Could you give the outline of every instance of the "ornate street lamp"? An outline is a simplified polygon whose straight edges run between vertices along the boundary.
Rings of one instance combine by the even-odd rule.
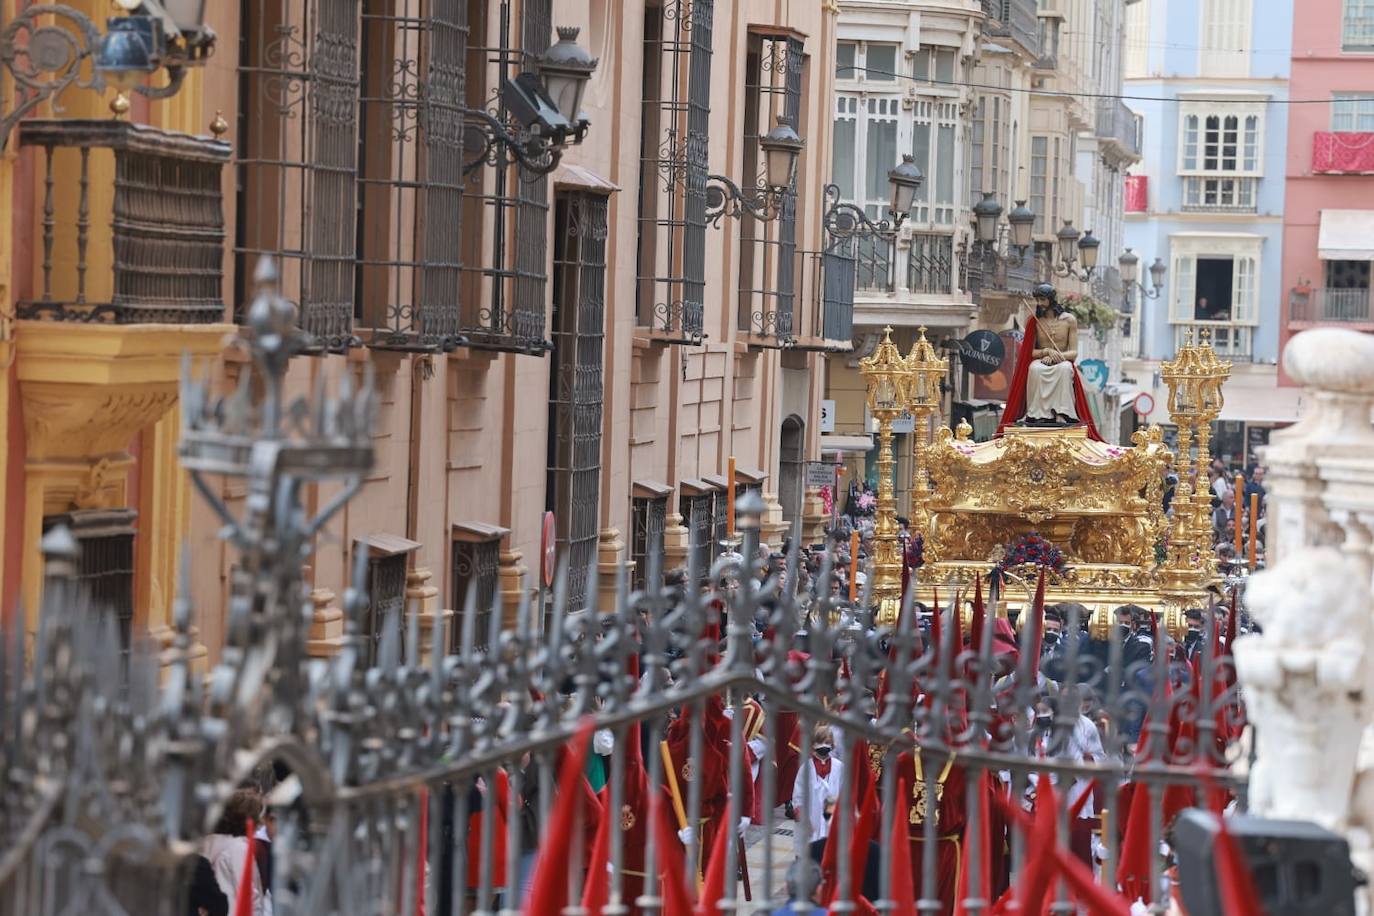
[[[805,142],[793,127],[790,117],[779,115],[774,127],[757,141],[764,158],[764,175],[760,186],[746,191],[728,177],[721,175],[708,175],[706,215],[708,220],[718,226],[722,217],[727,215],[739,218],[747,213],[755,219],[766,222],[778,219],[782,212],[782,203],[795,188],[796,167]]]
[[[927,438],[930,416],[939,416],[941,407],[942,383],[946,377],[949,366],[948,359],[939,356],[926,337],[926,328],[920,327],[918,336],[906,360],[906,368],[910,374],[909,389],[909,408],[914,417],[911,530],[914,536],[926,537],[929,521],[929,483],[926,471]]]
[[[1035,218],[1035,214],[1026,204],[1026,200],[1020,200],[1008,215],[1007,220],[1010,228],[1011,244],[1022,254],[1032,246],[1032,235]]]
[[[107,18],[104,36],[88,16],[67,4],[29,4],[0,30],[0,60],[17,90],[0,99],[0,150],[19,121],[37,106],[74,84],[100,93],[112,85],[122,93],[134,91],[149,98],[169,98],[178,91],[189,67],[203,65],[217,38],[204,24],[204,0],[158,3],[151,0],[117,0],[128,15]],[[148,86],[144,80],[160,69],[165,69],[169,78],[164,86]],[[90,61],[90,79],[85,78],[86,61]]]
[[[1139,282],[1139,265],[1140,259],[1129,247],[1118,257],[1118,268],[1122,283],[1122,300],[1121,313],[1128,315],[1134,313],[1134,302],[1133,291],[1138,289],[1144,298],[1157,299],[1161,295],[1167,268],[1159,257],[1149,268],[1152,288],[1148,289]]]
[[[1091,230],[1081,234],[1073,225],[1072,221],[1066,219],[1062,228],[1056,233],[1058,262],[1045,267],[1056,276],[1065,277],[1072,277],[1084,282],[1090,280],[1097,265],[1098,249],[1101,242],[1093,236]],[[1081,270],[1075,265],[1081,263]]]
[[[899,228],[908,216],[924,177],[911,155],[904,155],[901,161],[888,172],[890,209],[886,218],[876,221],[870,218],[863,208],[841,199],[840,188],[835,184],[827,184],[822,193],[829,204],[823,216],[823,223],[829,237],[828,250],[837,242],[855,238],[879,239],[890,242],[896,239]]]
[[[985,246],[996,242],[998,234],[998,224],[1003,210],[1002,206],[998,203],[994,192],[983,192],[983,198],[973,206],[972,213],[974,217],[977,240]]]
[[[590,122],[580,112],[586,87],[599,62],[575,42],[581,30],[574,27],[558,27],[559,40],[537,59],[535,69],[524,71],[502,83],[500,95],[505,117],[480,108],[468,108],[464,110],[469,135],[478,153],[464,164],[463,173],[468,176],[486,163],[501,168],[516,164],[533,175],[549,174],[557,167],[566,148],[584,141]]]
[[[999,252],[1000,224],[1003,208],[996,198],[995,192],[983,191],[983,197],[971,209],[974,227],[973,256],[977,258],[990,259],[1009,267],[1019,266],[1024,263],[1027,252],[1031,247],[1035,214],[1027,206],[1025,200],[1018,200],[1006,220],[1009,233],[1009,251],[1005,254]],[[966,261],[970,253],[968,239],[960,242],[958,253],[961,262]]]
[[[884,338],[873,354],[860,360],[860,370],[866,381],[868,411],[878,421],[879,444],[877,467],[879,481],[877,503],[874,519],[873,600],[878,605],[877,624],[895,626],[901,605],[901,575],[902,563],[896,518],[893,479],[895,462],[892,445],[892,424],[907,407],[910,400],[911,372],[891,338],[891,326],[884,328]]]

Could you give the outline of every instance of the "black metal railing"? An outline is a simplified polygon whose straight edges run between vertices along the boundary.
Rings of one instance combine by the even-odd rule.
[[[41,280],[35,298],[17,303],[17,317],[92,322],[197,324],[223,321],[225,314],[222,265],[225,237],[221,173],[231,154],[228,143],[115,120],[26,120],[19,125],[19,145],[40,149],[43,173],[41,248]],[[107,149],[114,155],[115,177],[112,211],[95,213],[91,168],[92,153]],[[92,225],[113,225],[111,258],[92,257]],[[112,263],[113,277],[100,279],[91,275],[92,264]],[[109,288],[110,296],[97,301],[91,290]]]
[[[907,288],[914,293],[937,294],[948,294],[952,292],[954,275],[954,248],[952,235],[915,233],[911,237],[907,257]]]
[[[852,347],[855,279],[855,261],[853,256],[839,250],[821,252],[809,251],[798,252],[798,294],[804,313],[798,332],[797,348],[809,350],[846,350]]]
[[[1307,322],[1364,323],[1374,320],[1371,310],[1370,288],[1316,288],[1304,299],[1294,299],[1290,312],[1290,320]]]

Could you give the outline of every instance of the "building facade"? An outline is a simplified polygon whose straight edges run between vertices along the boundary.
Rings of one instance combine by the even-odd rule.
[[[1234,0],[1140,0],[1126,8],[1125,87],[1141,139],[1143,160],[1132,172],[1125,240],[1144,266],[1160,258],[1168,270],[1160,298],[1135,297],[1139,307],[1127,348],[1138,357],[1126,366],[1154,409],[1141,411],[1141,421],[1166,421],[1166,396],[1157,371],[1185,339],[1207,333],[1220,356],[1234,362],[1213,450],[1225,460],[1239,463],[1267,438],[1269,428],[1296,419],[1297,398],[1275,393],[1283,309],[1280,278],[1283,264],[1284,182],[1276,177],[1285,157],[1289,127],[1289,50],[1294,8],[1292,3]]]
[[[377,394],[376,463],[359,495],[315,543],[313,652],[331,652],[342,632],[341,598],[355,563],[367,559],[371,627],[378,632],[388,613],[419,614],[426,627],[474,594],[480,614],[498,606],[508,621],[543,576],[546,523],[576,599],[589,596],[592,566],[608,591],[623,567],[637,583],[659,548],[669,565],[710,562],[726,537],[726,502],[751,487],[766,499],[765,539],[777,546],[792,523],[820,531],[819,500],[805,489],[806,461],[818,458],[827,352],[852,346],[845,260],[825,257],[822,187],[830,174],[836,14],[824,5],[755,0],[411,0],[353,5],[320,0],[238,0],[206,5],[217,53],[167,100],[137,96],[113,137],[90,137],[62,118],[108,119],[112,95],[71,88],[21,121],[0,162],[4,366],[4,607],[39,607],[38,534],[57,521],[76,526],[91,580],[105,582],[121,605],[128,635],[166,633],[184,543],[201,644],[217,654],[235,573],[211,515],[176,464],[181,354],[192,353],[222,391],[249,382],[250,367],[234,336],[259,288],[254,271],[269,257],[312,345],[289,366],[292,392],[372,378]],[[511,94],[567,26],[598,62],[580,107],[591,125],[556,161],[529,141]],[[769,185],[764,138],[783,118],[805,139],[792,185]],[[140,272],[130,266],[150,217],[184,229]],[[120,153],[155,141],[166,166],[142,174]],[[130,216],[138,187],[184,205]],[[108,3],[78,0],[76,9],[103,23]],[[254,496],[210,479],[232,506]],[[7,21],[28,8],[24,0],[2,0]],[[199,278],[197,290],[176,289],[172,277]],[[131,290],[151,307],[131,310]]]
[[[1370,306],[1370,267],[1374,252],[1374,106],[1374,93],[1368,89],[1374,76],[1374,4],[1328,0],[1305,9],[1294,21],[1290,89],[1293,97],[1317,102],[1295,105],[1289,113],[1281,288],[1286,320],[1281,329],[1281,347],[1289,336],[1307,327],[1335,324],[1365,331],[1374,330]],[[1281,383],[1292,383],[1281,371]]]

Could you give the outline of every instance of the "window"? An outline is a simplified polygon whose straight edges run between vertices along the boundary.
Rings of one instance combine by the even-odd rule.
[[[1321,305],[1319,316],[1323,320],[1346,321],[1370,321],[1371,261],[1327,260],[1323,263],[1325,281],[1324,288],[1320,291]]]
[[[1185,107],[1181,128],[1180,175],[1184,176],[1183,210],[1254,211],[1262,166],[1262,115],[1243,106],[1241,111],[1204,112]]]
[[[881,44],[867,43],[865,49],[865,79],[869,81],[894,81],[897,76],[897,54],[898,46],[894,44]]]
[[[986,94],[979,97],[974,113],[970,134],[970,205],[976,204],[982,197],[984,192],[994,192],[1006,210],[1008,205],[1011,146],[1011,105],[1009,100],[1001,96]]]
[[[405,597],[410,554],[420,547],[418,543],[396,535],[381,533],[356,539],[353,549],[367,551],[368,567],[366,590],[368,601],[367,622],[365,632],[369,640],[368,664],[377,664],[380,660],[379,652],[385,642],[394,642],[395,649],[403,654],[406,628],[405,611]]]
[[[43,533],[59,525],[67,528],[76,542],[78,550],[75,569],[77,583],[89,598],[91,606],[100,615],[111,614],[120,643],[119,650],[126,660],[131,648],[134,613],[134,545],[136,512],[131,509],[87,509],[43,517]]]
[[[1125,17],[1123,51],[1123,76],[1127,79],[1144,77],[1148,75],[1148,61],[1150,24],[1149,7],[1150,0],[1136,0],[1138,1],[1125,7]]]
[[[841,93],[836,94],[833,174],[841,199],[852,201],[863,208],[869,217],[876,220],[886,217],[890,202],[887,174],[898,162],[898,115],[901,103],[898,95],[875,94],[869,92],[862,95]],[[866,237],[847,241],[844,253],[857,256],[856,287],[862,289],[891,289],[893,245],[880,239]]]
[[[647,586],[661,587],[665,561],[663,556],[667,501],[671,489],[661,484],[646,482],[637,482],[634,486],[634,495],[631,502],[631,520],[632,530],[630,557],[634,564],[632,583],[633,589],[643,589]],[[651,557],[657,565],[659,581],[649,583],[648,578]]]
[[[856,66],[858,45],[854,42],[837,41],[836,52],[836,77],[841,80],[857,78]]]
[[[1049,169],[1048,150],[1048,136],[1032,136],[1031,141],[1031,168],[1029,205],[1035,215],[1034,232],[1038,234],[1045,233],[1047,208],[1046,192]]]
[[[1171,321],[1178,323],[1205,322],[1224,322],[1251,325],[1256,323],[1258,313],[1256,280],[1259,263],[1260,240],[1247,237],[1234,238],[1224,237],[1176,237],[1171,242],[1173,261],[1170,283],[1172,287]]]
[[[1205,77],[1248,77],[1251,24],[1251,12],[1252,0],[1204,0],[1202,7],[1202,46],[1199,52],[1200,74]]]
[[[713,548],[714,527],[713,522],[713,511],[715,492],[706,482],[693,480],[681,482],[682,495],[679,504],[679,510],[688,533],[690,559],[689,564],[699,577],[706,577],[714,555]]]
[[[465,613],[471,591],[475,618],[474,634],[476,647],[487,647],[491,626],[491,614],[497,598],[500,542],[510,532],[496,526],[473,522],[454,524],[451,551],[451,607],[461,614]],[[451,652],[460,650],[465,622],[460,615],[454,620],[449,637]]]
[[[949,85],[956,83],[956,69],[958,61],[958,49],[940,46],[922,45],[913,56],[913,78],[918,81],[929,81],[939,85]]]
[[[664,0],[646,6],[642,84],[641,162],[639,188],[636,310],[639,324],[653,329],[670,342],[697,345],[704,334],[706,222],[713,5],[689,0]]]
[[[1374,0],[1344,0],[1344,8],[1342,24],[1342,50],[1347,51],[1374,51]]]
[[[777,221],[762,222],[747,213],[741,215],[738,316],[739,328],[748,333],[754,341],[766,341],[773,346],[784,346],[793,341],[796,273],[796,226],[797,192],[789,191],[782,196]],[[784,116],[802,133],[807,125],[800,123],[802,87],[806,60],[802,40],[790,34],[772,35],[750,32],[747,45],[742,175],[747,187],[759,187],[765,180],[766,162],[758,141]]]
[[[914,221],[952,224],[954,220],[954,166],[957,153],[955,144],[958,122],[958,102],[934,98],[916,98],[912,105],[912,156],[925,178],[916,194],[912,217]]]
[[[1331,128],[1335,132],[1374,132],[1374,93],[1343,92],[1333,94]]]
[[[596,555],[600,518],[599,486],[602,437],[603,363],[607,221],[607,199],[602,195],[579,191],[560,191],[555,198],[554,270],[552,331],[554,343],[549,374],[546,508],[556,513],[556,537],[560,553],[568,558],[568,607],[581,608],[587,599],[587,572]]]

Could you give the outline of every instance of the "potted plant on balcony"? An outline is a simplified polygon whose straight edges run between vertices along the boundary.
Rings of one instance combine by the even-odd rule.
[[[1105,341],[1107,333],[1115,326],[1119,316],[1116,310],[1106,303],[1089,295],[1074,293],[1065,293],[1060,300],[1067,311],[1073,314],[1081,328],[1091,328],[1099,342]]]

